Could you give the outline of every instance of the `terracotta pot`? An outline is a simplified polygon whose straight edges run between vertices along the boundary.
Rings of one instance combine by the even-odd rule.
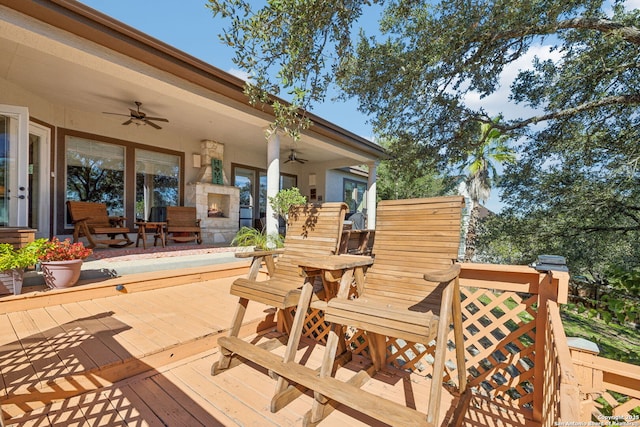
[[[45,282],[50,288],[65,288],[70,287],[76,284],[80,276],[83,260],[77,258],[77,260],[41,262],[41,266]]]

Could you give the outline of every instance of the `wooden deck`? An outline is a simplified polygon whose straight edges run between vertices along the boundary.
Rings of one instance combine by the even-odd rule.
[[[260,367],[242,364],[215,377],[209,375],[211,365],[217,358],[217,339],[225,334],[236,300],[228,294],[234,276],[137,292],[109,294],[102,290],[81,300],[68,300],[47,305],[32,301],[32,307],[0,314],[0,367],[2,374],[0,401],[7,425],[26,426],[170,426],[301,425],[304,414],[311,407],[312,396],[308,393],[274,415],[268,409],[275,382]],[[392,370],[378,375],[365,386],[367,390],[425,410],[428,402],[429,379],[422,376]],[[495,406],[478,399],[460,403],[467,408],[462,426],[530,426],[513,408]],[[270,324],[271,313],[266,306],[251,303],[241,336],[256,340],[263,339],[252,334]],[[321,425],[381,425],[349,408],[340,405]],[[323,348],[308,341],[299,349],[298,358],[308,366],[319,367]],[[458,400],[445,390],[441,410],[443,426],[449,423]],[[346,376],[363,360],[355,358],[337,377]]]

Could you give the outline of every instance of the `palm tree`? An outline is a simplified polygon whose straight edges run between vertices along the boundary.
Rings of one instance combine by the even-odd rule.
[[[508,137],[502,134],[500,130],[494,127],[493,123],[498,123],[502,116],[495,117],[492,123],[482,123],[479,128],[478,143],[474,144],[474,148],[469,151],[467,161],[460,169],[468,171],[464,181],[468,195],[471,201],[470,211],[465,242],[465,262],[470,262],[475,254],[475,240],[480,210],[480,202],[484,204],[488,200],[492,188],[499,176],[497,166],[507,163],[514,163],[516,159],[515,151],[506,145]]]

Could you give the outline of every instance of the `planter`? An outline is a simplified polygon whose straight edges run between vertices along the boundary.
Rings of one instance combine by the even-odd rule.
[[[7,294],[11,294],[18,295],[21,293],[23,281],[24,269],[12,269],[12,270],[0,272],[0,295]]]
[[[53,261],[41,262],[41,266],[45,282],[50,288],[65,288],[70,287],[76,284],[80,276],[83,259],[75,259],[77,260],[59,261]]]

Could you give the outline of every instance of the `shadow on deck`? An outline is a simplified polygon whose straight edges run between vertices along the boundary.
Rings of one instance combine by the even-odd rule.
[[[224,267],[208,268],[198,268],[183,272],[184,276],[165,276],[160,271],[138,283],[129,276],[128,293],[114,291],[114,283],[89,285],[80,289],[46,293],[42,296],[18,299],[10,305],[0,304],[0,366],[3,380],[0,401],[6,425],[89,425],[93,426],[142,425],[188,426],[245,425],[299,425],[312,402],[313,396],[308,392],[276,414],[268,410],[275,383],[261,367],[245,363],[215,377],[209,375],[211,365],[217,358],[217,339],[225,335],[235,300],[229,293],[230,284],[239,271],[231,270],[234,274],[223,278]],[[369,391],[417,408],[426,408],[430,378],[390,368],[363,386]],[[462,426],[529,426],[517,409],[475,398],[463,403],[468,408]],[[259,304],[251,304],[242,333],[246,340],[262,340],[254,331],[273,328],[273,312]],[[344,406],[340,406],[320,425],[382,425],[378,422]],[[297,357],[308,366],[319,366],[324,348],[306,339]],[[443,400],[441,420],[450,419],[459,400],[445,391]],[[359,369],[366,362],[359,356],[342,369],[349,370]]]

